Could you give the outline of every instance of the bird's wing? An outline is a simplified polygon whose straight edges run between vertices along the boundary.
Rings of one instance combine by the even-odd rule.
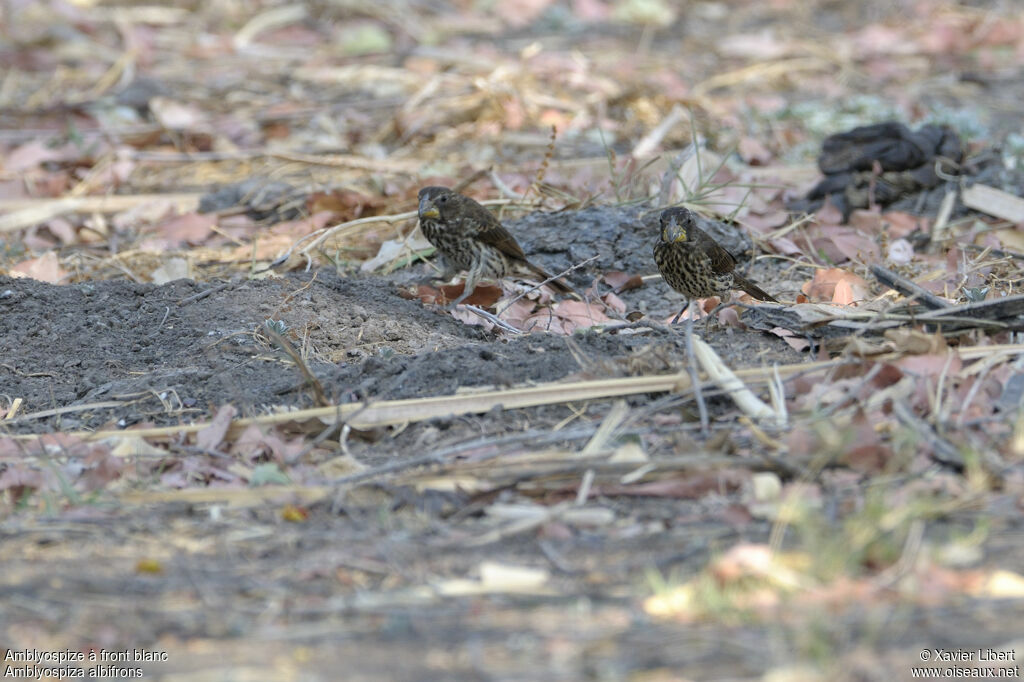
[[[716,272],[725,273],[732,272],[736,264],[735,258],[702,230],[697,229],[699,245],[702,249],[709,257]]]
[[[506,255],[514,259],[525,261],[526,257],[521,247],[513,236],[490,211],[478,204],[473,207],[472,215],[472,219],[479,225],[476,236],[480,241],[496,248]]]

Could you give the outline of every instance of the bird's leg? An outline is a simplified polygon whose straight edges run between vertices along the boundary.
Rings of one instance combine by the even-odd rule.
[[[731,302],[727,301],[722,301],[709,312],[706,318],[705,325],[705,337],[709,336],[709,330],[710,322],[717,313],[720,310],[731,305]]]
[[[433,272],[429,272],[426,276],[419,281],[418,283],[436,286],[438,282],[444,283],[448,283],[454,278],[458,271],[449,263],[447,258],[441,255],[440,260],[444,267],[440,269],[442,271],[438,272],[436,266]]]
[[[450,309],[454,309],[473,293],[480,278],[479,267],[475,266],[468,270],[466,278],[464,282],[464,289],[462,294],[454,301],[449,305]]]
[[[690,299],[686,298],[683,306],[679,313],[672,319],[670,325],[675,325],[683,314],[686,312],[688,307],[689,307]]]
[[[439,279],[445,282],[450,282],[454,278],[458,271],[457,269],[447,262],[447,258],[444,261],[444,267],[439,277]]]
[[[707,435],[709,427],[709,421],[707,409],[701,388],[693,342],[693,317],[691,313],[687,318],[685,326],[685,335],[688,364],[688,373],[690,377],[695,399],[697,403],[702,433]]]

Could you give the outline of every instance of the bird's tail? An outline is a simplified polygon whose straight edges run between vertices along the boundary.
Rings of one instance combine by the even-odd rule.
[[[753,282],[733,272],[734,288],[742,290],[757,300],[779,303],[776,299],[766,292]]]

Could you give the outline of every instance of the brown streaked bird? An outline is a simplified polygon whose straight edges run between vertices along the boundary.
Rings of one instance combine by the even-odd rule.
[[[674,325],[686,310],[692,299],[705,298],[717,295],[725,299],[733,289],[742,290],[758,300],[777,302],[774,298],[763,290],[755,283],[735,271],[736,263],[734,257],[698,226],[692,212],[682,206],[664,210],[660,217],[661,233],[653,251],[655,261],[665,281],[673,289],[686,297],[686,303],[672,321]]]
[[[452,303],[453,307],[472,294],[478,282],[485,279],[499,280],[520,270],[528,271],[544,280],[551,279],[551,275],[528,261],[521,247],[512,235],[489,210],[474,200],[444,187],[431,186],[420,189],[418,211],[421,228],[425,237],[444,257],[446,266],[444,278],[450,278],[458,271],[463,270],[467,272],[463,294]],[[550,284],[564,294],[572,290],[557,280],[551,280]]]

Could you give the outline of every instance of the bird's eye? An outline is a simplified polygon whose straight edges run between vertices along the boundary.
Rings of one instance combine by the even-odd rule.
[[[443,195],[438,198],[438,202],[441,203],[446,203],[448,198],[446,195]]]

